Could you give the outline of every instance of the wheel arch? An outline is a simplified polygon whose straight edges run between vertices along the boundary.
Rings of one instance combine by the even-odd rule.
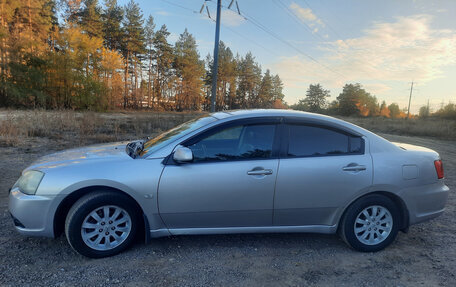
[[[133,201],[140,212],[140,218],[139,231],[138,236],[143,236],[147,243],[149,236],[149,232],[145,231],[149,229],[149,223],[144,211],[141,206],[136,199],[126,192],[114,187],[102,185],[94,185],[81,188],[74,191],[69,194],[61,201],[56,210],[54,214],[53,221],[53,225],[54,237],[58,237],[59,235],[63,233],[65,225],[65,221],[69,211],[76,201],[85,195],[95,191],[106,191],[118,193],[122,194],[128,197]]]
[[[373,191],[362,195],[358,197],[349,203],[344,209],[338,221],[338,229],[341,228],[341,222],[343,219],[345,214],[349,208],[351,206],[360,199],[370,195],[376,194],[384,196],[388,198],[398,207],[401,217],[399,230],[406,232],[408,231],[409,223],[409,212],[407,207],[404,201],[401,197],[394,193],[387,191]]]

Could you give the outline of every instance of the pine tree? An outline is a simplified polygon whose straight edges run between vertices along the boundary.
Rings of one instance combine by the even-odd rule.
[[[238,80],[237,99],[240,108],[257,107],[258,103],[258,93],[261,82],[261,69],[257,63],[255,62],[254,57],[250,51],[246,56],[239,61],[238,70]]]
[[[84,0],[84,6],[79,13],[80,21],[79,25],[84,32],[90,37],[102,38],[103,33],[103,26],[101,10],[100,6],[98,4],[98,0]]]
[[[328,90],[323,89],[323,87],[319,84],[310,84],[310,85],[306,93],[306,98],[305,96],[304,102],[307,107],[307,111],[316,113],[320,113],[325,109],[327,104],[327,100],[326,99],[330,97],[330,91]]]
[[[273,89],[272,93],[273,95],[273,99],[274,103],[278,104],[279,102],[283,107],[284,103],[284,100],[283,102],[284,97],[283,90],[283,83],[279,76],[280,75],[274,75],[272,81]]]
[[[153,100],[152,89],[151,90],[152,82],[152,76],[153,70],[152,72],[153,62],[153,56],[154,50],[153,45],[155,25],[153,17],[150,15],[148,18],[144,29],[145,33],[146,53],[147,53],[148,67],[147,95],[148,101],[148,107],[152,107]]]
[[[125,6],[125,16],[123,24],[123,42],[124,44],[122,48],[125,61],[125,76],[124,107],[128,106],[128,95],[129,89],[128,79],[130,72],[130,66],[133,67],[133,72],[131,78],[133,83],[133,76],[134,78],[134,84],[132,88],[133,102],[135,105],[135,98],[136,89],[138,86],[138,78],[137,67],[140,62],[140,56],[145,52],[144,33],[143,25],[144,23],[143,15],[138,4],[132,0]]]
[[[124,11],[122,7],[118,6],[117,0],[105,0],[105,8],[102,14],[102,20],[103,24],[102,26],[103,34],[104,46],[114,51],[114,50],[121,51],[122,36],[121,23],[123,19],[124,15]]]
[[[273,78],[270,73],[270,69],[267,69],[261,81],[259,93],[258,95],[256,107],[261,108],[272,108],[274,102],[273,89]]]
[[[176,75],[180,81],[180,87],[176,95],[175,100],[176,109],[179,111],[186,110],[200,110],[202,103],[202,91],[204,72],[204,64],[200,59],[198,54],[196,42],[193,36],[185,29],[184,33],[181,34],[175,45],[175,55],[174,66],[176,71]]]
[[[219,110],[233,109],[236,108],[236,90],[237,64],[232,52],[229,47],[228,48],[222,40],[219,45],[219,52],[218,69],[217,84],[216,109]],[[211,86],[212,82],[213,60],[209,54],[207,58],[208,69],[206,77],[206,85]],[[208,94],[207,102],[209,100],[210,94]]]
[[[155,51],[154,56],[154,60],[156,63],[156,75],[154,81],[154,97],[159,105],[160,105],[165,93],[166,86],[169,80],[172,75],[172,70],[173,54],[173,50],[172,46],[168,43],[167,38],[170,34],[167,29],[166,25],[164,25],[157,31],[156,31],[153,39],[153,43]]]

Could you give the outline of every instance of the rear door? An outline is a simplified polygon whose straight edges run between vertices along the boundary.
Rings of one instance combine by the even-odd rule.
[[[290,123],[285,125],[283,140],[284,144],[280,161],[280,168],[276,185],[274,216],[274,225],[292,226],[313,225],[334,225],[336,212],[356,195],[370,187],[372,183],[372,161],[366,147],[366,139],[340,130],[329,127],[299,123]]]
[[[192,150],[194,157],[193,162],[182,164],[167,164],[164,169],[160,180],[158,196],[160,214],[168,228],[172,229],[187,228],[213,228],[259,226],[271,226],[272,222],[274,187],[278,168],[278,140],[276,136],[278,129],[278,119],[266,119],[262,120],[235,122],[214,129],[187,141],[181,144]]]

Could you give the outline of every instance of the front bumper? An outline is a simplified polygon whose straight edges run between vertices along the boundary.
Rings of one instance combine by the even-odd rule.
[[[56,196],[49,196],[27,195],[21,192],[16,187],[10,191],[9,198],[9,211],[13,219],[14,225],[17,231],[23,235],[34,236],[41,236],[52,237],[54,236],[53,229],[53,217]]]

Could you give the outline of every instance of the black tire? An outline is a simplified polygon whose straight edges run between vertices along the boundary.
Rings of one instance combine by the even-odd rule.
[[[382,250],[394,241],[398,233],[400,222],[400,217],[398,208],[392,200],[385,196],[378,194],[371,194],[373,195],[368,195],[359,199],[350,205],[347,209],[341,220],[339,228],[339,233],[342,239],[350,246],[356,250],[363,252],[376,252]],[[369,245],[362,242],[358,239],[355,233],[355,221],[358,215],[366,208],[374,205],[380,206],[388,210],[392,217],[393,222],[391,230],[387,237],[377,244]]]
[[[92,258],[101,258],[115,255],[121,252],[130,246],[133,242],[136,236],[140,222],[140,215],[136,203],[129,197],[120,193],[108,191],[99,191],[97,192],[92,192],[80,198],[71,208],[68,213],[65,223],[65,233],[70,246],[77,252],[82,255]],[[82,237],[81,230],[84,219],[93,211],[98,208],[107,205],[118,206],[127,212],[131,219],[131,228],[129,233],[122,243],[114,248],[107,250],[97,250],[90,247],[85,243]]]

